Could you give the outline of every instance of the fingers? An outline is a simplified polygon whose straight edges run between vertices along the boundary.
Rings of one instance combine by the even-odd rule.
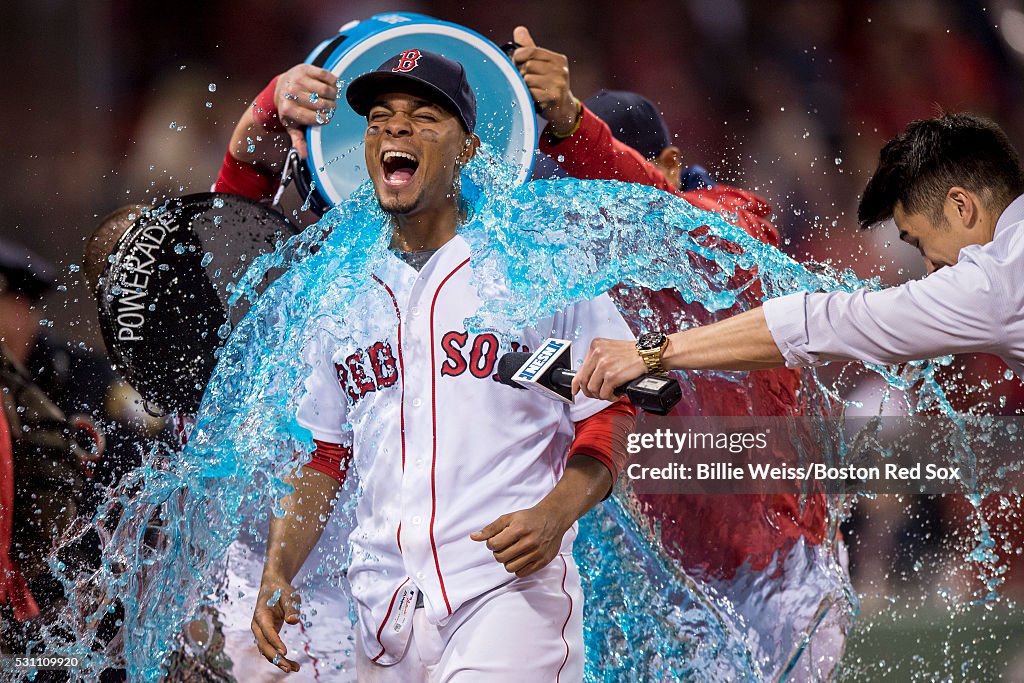
[[[519,45],[525,47],[535,47],[535,43],[528,29],[524,26],[516,26],[513,32],[513,41]]]
[[[577,371],[572,381],[571,389],[573,397],[581,390],[587,397],[593,397],[588,393],[588,388],[593,374],[596,363],[596,358],[593,352],[594,347],[598,340],[593,340],[585,358],[581,366]]]
[[[257,648],[265,658],[286,673],[299,671],[299,663],[286,658],[288,649],[278,634],[285,623],[294,624],[299,622],[299,609],[302,597],[286,582],[274,581],[265,581],[258,595],[251,626]]]
[[[514,574],[521,578],[527,576],[544,567],[558,554],[559,544],[553,544],[546,547],[539,544],[532,539],[523,539],[502,553],[495,553],[495,559],[504,566],[507,572]]]
[[[502,515],[494,521],[486,526],[480,531],[472,533],[470,538],[475,541],[486,541],[502,531],[508,526],[508,515]]]
[[[276,608],[270,608],[263,606],[257,606],[251,625],[257,647],[261,654],[269,661],[286,673],[299,670],[298,663],[286,658],[287,648],[278,635],[278,632],[282,625],[280,617],[274,614]]]
[[[615,393],[615,389],[619,385],[615,376],[611,374],[606,374],[602,383],[597,393],[602,400],[612,402],[616,401],[618,397]]]
[[[304,160],[308,158],[308,150],[305,138],[305,134],[303,130],[292,127],[288,127],[287,131],[291,140],[291,145],[298,153],[300,158]]]
[[[500,532],[487,540],[486,544],[489,550],[496,554],[506,551],[519,541],[525,535],[525,531],[520,525],[510,524]]]
[[[471,535],[471,540],[486,541],[486,546],[495,554],[496,558],[503,562],[504,560],[498,558],[498,554],[507,551],[525,535],[524,529],[514,523],[514,513],[509,515],[503,515],[482,530]],[[512,557],[524,551],[520,551],[507,556]]]
[[[328,122],[332,117],[337,104],[338,92],[336,79],[330,71],[306,64],[299,64],[280,76],[275,93],[275,101],[281,121],[287,127],[298,127],[320,125]]]
[[[613,340],[597,338],[592,341],[583,363],[573,379],[572,388],[574,392],[581,391],[585,396],[610,401],[618,400],[614,391],[620,386],[644,373],[643,364],[633,342],[622,340]]]
[[[281,602],[284,612],[284,621],[289,624],[294,625],[298,623],[300,618],[299,608],[301,604],[301,596],[297,593],[292,593],[288,598],[282,598]]]
[[[536,559],[522,558],[512,563],[506,565],[506,569],[509,573],[513,573],[519,578],[524,578],[545,567],[551,560],[554,556],[545,559],[541,558]]]

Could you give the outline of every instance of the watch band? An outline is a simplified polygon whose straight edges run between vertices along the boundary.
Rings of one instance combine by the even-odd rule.
[[[660,374],[666,372],[663,366],[662,361],[663,352],[667,348],[669,341],[667,336],[660,334],[661,338],[660,344],[652,348],[641,348],[641,343],[638,341],[637,349],[638,353],[645,364],[649,373],[656,373]]]

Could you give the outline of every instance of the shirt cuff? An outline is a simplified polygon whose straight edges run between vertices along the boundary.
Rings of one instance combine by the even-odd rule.
[[[798,292],[766,301],[762,307],[766,322],[773,339],[784,359],[787,367],[801,367],[814,365],[820,362],[816,355],[808,351],[808,332],[806,308],[807,292]]]

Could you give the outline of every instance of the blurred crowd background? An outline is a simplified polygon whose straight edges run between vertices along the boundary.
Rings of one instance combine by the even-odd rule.
[[[688,163],[701,163],[722,179],[762,192],[776,207],[776,222],[794,256],[827,259],[891,283],[922,273],[912,250],[888,248],[892,233],[858,234],[854,220],[856,201],[883,143],[912,119],[932,115],[939,109],[981,112],[1001,123],[1019,147],[1024,145],[1024,6],[1020,0],[829,0],[777,0],[661,0],[493,3],[435,0],[381,2],[316,0],[182,0],[178,2],[20,0],[2,4],[0,18],[7,99],[0,111],[5,140],[3,158],[8,180],[0,186],[0,235],[14,237],[64,265],[79,260],[83,241],[101,215],[131,201],[150,202],[167,195],[208,189],[218,169],[231,128],[249,99],[275,74],[304,59],[311,48],[349,21],[389,10],[416,11],[467,25],[500,44],[509,40],[515,24],[527,25],[540,45],[563,52],[572,60],[572,90],[583,99],[602,87],[635,90],[660,104]],[[84,304],[53,313],[66,324],[91,318]]]
[[[170,195],[209,190],[218,170],[230,132],[245,106],[272,76],[303,60],[312,48],[348,21],[387,11],[416,11],[469,26],[500,44],[509,41],[515,25],[527,25],[538,44],[569,55],[573,90],[581,99],[602,88],[634,90],[659,103],[688,164],[702,164],[720,179],[761,193],[772,203],[787,252],[802,260],[826,261],[893,284],[924,273],[914,250],[898,245],[894,229],[857,230],[856,202],[883,144],[909,121],[945,111],[971,111],[991,117],[1007,131],[1019,150],[1024,150],[1024,0],[630,0],[475,2],[458,1],[198,0],[158,3],[124,0],[17,0],[0,5],[0,47],[7,95],[0,112],[5,180],[0,186],[0,237],[20,242],[55,263],[62,286],[51,298],[44,317],[67,337],[100,347],[94,309],[78,271],[85,240],[101,216],[129,202],[154,203]],[[953,543],[965,509],[959,502],[924,500],[866,501],[867,521],[847,531],[856,540],[851,548],[857,589],[880,598],[904,584],[925,585],[933,580],[919,567],[922,554],[946,555],[944,543]],[[1015,413],[1024,405],[1024,387],[994,360],[962,359],[947,371],[963,385],[989,385],[954,397],[960,408]],[[842,384],[853,396],[872,396],[854,377]],[[957,568],[938,568],[934,575],[947,582]],[[1021,542],[1014,540],[1009,554],[1020,556]]]

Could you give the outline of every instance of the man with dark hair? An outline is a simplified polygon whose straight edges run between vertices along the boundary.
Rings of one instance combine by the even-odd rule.
[[[646,340],[643,349],[623,341],[595,340],[572,387],[589,396],[612,396],[612,388],[649,371],[651,362],[667,369],[715,369],[748,370],[783,366],[806,366],[834,360],[855,360],[884,364],[969,352],[985,352],[1000,356],[1018,376],[1024,376],[1024,290],[1018,285],[1024,266],[1024,173],[1019,156],[1002,130],[991,121],[969,114],[944,114],[932,119],[915,121],[883,148],[878,166],[863,195],[858,214],[863,227],[894,218],[901,239],[919,250],[930,272],[927,278],[884,290],[817,293],[799,292],[768,301],[761,307],[710,325]]]
[[[858,208],[858,220],[864,229],[899,215],[923,214],[944,229],[950,224],[944,213],[944,197],[950,187],[960,185],[978,195],[989,208],[1002,210],[1024,191],[1024,172],[1017,154],[1005,133],[992,121],[966,113],[911,122],[903,133],[887,143],[881,151],[879,165],[866,187]],[[933,267],[950,264],[943,261],[929,263]]]

